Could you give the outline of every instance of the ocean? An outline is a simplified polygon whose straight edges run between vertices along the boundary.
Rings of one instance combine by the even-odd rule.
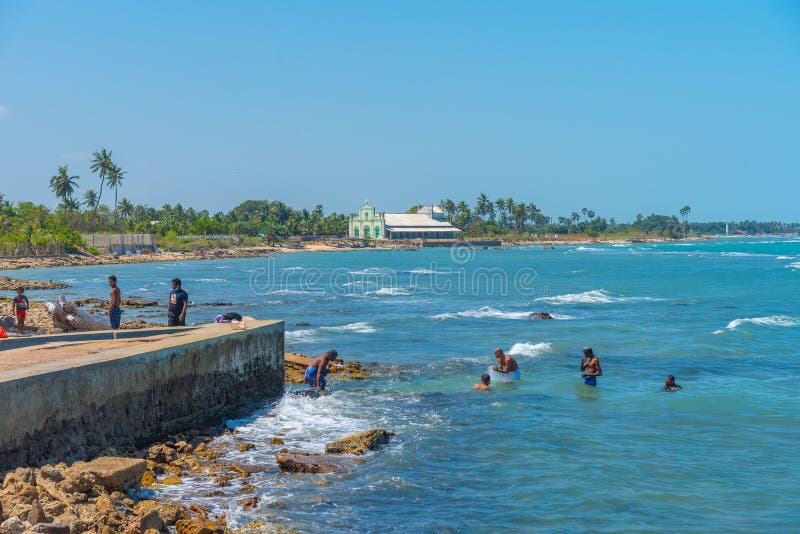
[[[250,478],[262,500],[255,510],[241,510],[235,488],[215,488],[209,481],[193,480],[161,490],[164,497],[208,505],[235,527],[264,517],[305,532],[620,532],[664,530],[762,532],[791,531],[800,502],[800,469],[794,461],[800,439],[799,375],[800,327],[797,293],[800,276],[800,238],[751,238],[650,244],[399,251],[297,253],[250,259],[21,270],[1,273],[16,277],[66,280],[74,286],[64,291],[30,291],[30,298],[107,296],[106,275],[116,273],[124,296],[137,295],[166,303],[171,277],[181,277],[193,303],[186,323],[206,323],[224,311],[286,321],[286,350],[316,355],[335,347],[343,358],[373,365],[379,373],[363,381],[329,383],[330,395],[319,399],[289,395],[242,420],[229,422],[240,438],[257,444],[253,451],[227,453],[226,458],[268,467]],[[391,443],[342,475],[292,475],[277,473],[270,437],[281,437],[288,447],[321,453],[326,442],[376,426],[397,433]],[[493,384],[490,393],[471,390],[492,362],[494,347],[502,347],[516,358],[523,372],[520,382]],[[588,344],[599,356],[604,372],[594,389],[579,380],[580,352]],[[163,310],[126,310],[124,317],[164,321]],[[684,388],[675,394],[661,390],[668,373]],[[531,320],[533,312],[550,312],[554,320]],[[213,301],[232,301],[232,307],[202,306]],[[223,496],[203,497],[211,489],[224,491]]]

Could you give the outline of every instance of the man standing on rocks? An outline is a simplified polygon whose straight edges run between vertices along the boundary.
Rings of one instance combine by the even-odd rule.
[[[188,293],[181,288],[181,280],[178,278],[172,278],[172,290],[170,294],[168,310],[168,326],[185,326],[185,317],[188,306]]]
[[[108,276],[108,283],[111,288],[109,302],[109,318],[111,327],[114,331],[120,328],[121,318],[121,292],[117,285],[117,279],[115,275]]]

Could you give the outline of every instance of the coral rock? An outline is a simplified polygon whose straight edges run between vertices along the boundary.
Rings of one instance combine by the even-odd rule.
[[[124,491],[137,487],[147,467],[145,460],[139,459],[108,457],[100,457],[89,462],[75,462],[67,471],[63,486],[64,490],[71,493],[78,492],[84,493],[90,491],[96,484],[110,491]]]
[[[346,472],[344,466],[331,462],[328,458],[322,455],[309,453],[301,451],[290,451],[287,449],[281,449],[276,456],[276,460],[280,469],[291,472],[302,473],[309,473],[318,474],[323,473]]]
[[[147,454],[146,459],[151,460],[157,463],[169,463],[178,459],[178,452],[173,448],[163,444],[161,445],[155,445],[149,448]]]

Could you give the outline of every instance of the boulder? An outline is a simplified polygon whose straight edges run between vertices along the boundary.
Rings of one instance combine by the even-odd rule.
[[[147,464],[145,460],[141,459],[110,457],[100,457],[89,462],[76,462],[67,469],[65,479],[63,483],[63,489],[70,493],[80,492],[84,493],[89,491],[96,485],[102,486],[108,491],[125,491],[129,489],[138,487],[142,476],[146,470]]]
[[[276,455],[276,460],[280,469],[289,472],[318,474],[340,472],[346,472],[345,467],[339,464],[333,463],[327,456],[300,451],[291,451],[287,449],[281,449]]]
[[[373,429],[344,437],[337,441],[326,444],[325,448],[325,452],[331,454],[349,454],[362,455],[368,450],[373,450],[388,443],[392,435],[394,434],[383,429]]]
[[[152,512],[156,512],[165,526],[173,526],[179,521],[185,519],[189,519],[189,513],[185,506],[179,504],[172,501],[163,501],[143,500],[135,505],[134,510],[137,514],[146,515]]]
[[[22,534],[26,529],[30,528],[30,524],[21,520],[17,517],[11,517],[6,520],[0,524],[0,534]]]
[[[178,459],[178,453],[174,448],[161,444],[159,445],[155,445],[149,448],[145,459],[158,463],[169,463]]]
[[[550,313],[544,312],[534,312],[529,314],[529,318],[531,319],[540,320],[552,320],[553,318]]]
[[[218,524],[208,520],[199,518],[195,518],[193,519],[184,519],[177,522],[175,526],[178,534],[224,534],[224,529]]]
[[[253,443],[242,442],[237,444],[237,450],[240,452],[244,452],[249,451],[255,448],[255,444]]]
[[[237,501],[237,504],[243,508],[243,509],[248,510],[255,508],[259,503],[259,497],[254,496],[252,497],[246,497],[241,499]]]

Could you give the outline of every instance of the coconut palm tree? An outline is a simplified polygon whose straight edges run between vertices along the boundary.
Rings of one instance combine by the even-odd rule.
[[[72,196],[70,195],[63,200],[59,205],[58,208],[63,210],[64,212],[77,211],[80,209],[80,202]]]
[[[119,209],[119,215],[124,219],[129,219],[133,217],[134,211],[134,206],[127,198],[123,198],[119,203],[118,207]]]
[[[66,212],[67,200],[74,193],[75,189],[79,187],[77,183],[79,176],[69,176],[68,169],[68,165],[58,166],[58,174],[51,177],[50,180],[50,188],[57,197],[62,199],[62,204]]]
[[[90,229],[91,229],[97,209],[101,201],[103,189],[108,173],[113,164],[111,159],[112,151],[107,151],[104,147],[100,151],[93,152],[93,158],[90,167],[91,172],[98,174],[100,179],[100,187],[98,197],[93,209],[90,221]]]
[[[83,204],[90,210],[95,208],[99,203],[99,199],[97,193],[92,189],[88,189],[83,196]]]
[[[107,172],[107,176],[106,181],[109,188],[113,188],[115,194],[114,211],[115,219],[117,216],[117,207],[118,187],[121,185],[126,173],[116,163],[112,163]]]
[[[484,220],[484,217],[488,216],[492,210],[492,202],[488,199],[487,194],[481,193],[477,199],[475,210],[475,214],[482,220]]]
[[[685,236],[688,236],[688,215],[690,214],[691,210],[690,206],[686,205],[679,210],[680,215],[684,220],[683,224]]]

